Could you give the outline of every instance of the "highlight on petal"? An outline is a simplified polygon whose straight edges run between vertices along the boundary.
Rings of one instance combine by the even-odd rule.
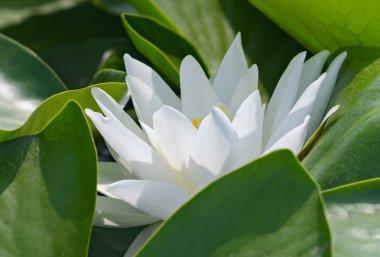
[[[124,110],[116,101],[105,92],[99,88],[91,88],[91,92],[95,100],[105,115],[106,116],[117,120],[120,122],[143,140],[148,141],[145,135],[141,129],[134,121]]]
[[[154,90],[147,85],[141,80],[139,78],[127,75],[126,80],[131,92],[132,96],[132,100],[137,114],[140,120],[147,124],[147,125],[152,126],[152,116],[160,107],[164,105],[163,101],[159,97]]]
[[[156,112],[153,117],[153,128],[156,135],[158,144],[161,151],[164,156],[169,163],[175,170],[174,176],[177,178],[177,183],[187,190],[192,190],[190,186],[189,180],[188,167],[190,151],[197,132],[197,130],[189,119],[180,112],[173,108],[168,106],[164,106]]]
[[[247,63],[242,46],[241,39],[241,35],[239,31],[224,57],[222,62],[219,68],[213,81],[213,87],[219,99],[226,105],[228,105],[238,83],[242,75],[246,73],[248,69]]]
[[[305,117],[311,114],[316,103],[318,94],[320,90],[322,84],[326,76],[325,72],[315,81],[310,85],[308,87],[303,93],[287,116],[271,136],[267,144],[267,145],[271,145],[292,129],[304,122]]]
[[[166,220],[174,211],[190,198],[190,195],[178,187],[168,183],[158,181],[138,180],[123,180],[125,181],[120,181],[113,184],[109,187],[109,191],[118,198],[137,208],[147,214],[162,220]]]
[[[259,157],[261,153],[262,143],[263,122],[264,116],[264,110],[262,106],[261,101],[260,95],[258,90],[249,95],[241,105],[236,114],[232,123],[232,124],[236,131],[240,141],[240,147],[242,148],[242,152],[241,159],[239,164],[242,165]]]
[[[258,70],[257,65],[252,65],[247,71],[240,79],[228,105],[230,110],[233,114],[236,113],[236,112],[242,103],[250,94],[258,89]]]
[[[307,60],[304,64],[301,78],[299,87],[296,98],[299,98],[307,87],[320,76],[323,67],[329,55],[329,51],[325,50],[324,50],[313,56]]]
[[[97,196],[97,199],[95,211],[94,225],[102,227],[125,228],[131,227],[142,226],[150,224],[158,221],[158,219],[150,216],[142,212],[136,208],[127,203],[123,201],[118,199],[101,196]]]
[[[140,79],[154,91],[163,102],[164,104],[169,105],[179,110],[180,110],[181,106],[181,102],[177,95],[173,92],[167,84],[155,71],[145,64],[125,53],[124,57],[124,61],[126,68],[127,74]]]
[[[264,126],[264,143],[268,143],[269,137],[285,118],[294,105],[302,72],[303,67],[303,63],[307,52],[303,52],[294,57],[281,77],[274,92],[266,109],[265,115]]]
[[[86,113],[101,134],[114,151],[119,155],[125,165],[127,170],[131,171],[136,178],[145,179],[149,179],[163,181],[175,184],[175,181],[171,173],[170,168],[152,148],[152,147],[142,140],[132,132],[126,128],[120,123],[112,119],[103,116],[99,113],[94,112],[86,108]]]
[[[310,116],[307,116],[302,124],[298,126],[291,130],[272,145],[270,146],[265,150],[263,155],[264,155],[275,150],[282,149],[287,149],[291,150],[296,156],[301,150],[306,136],[307,127],[310,120]]]
[[[198,119],[199,118],[204,117],[211,111],[213,106],[217,106],[219,104],[219,100],[216,95],[200,64],[196,61],[194,57],[190,56],[186,56],[183,60],[181,64],[180,71],[181,95],[182,105],[182,112],[191,120],[194,118]]]
[[[343,52],[337,56],[332,62],[328,68],[326,78],[322,84],[321,89],[318,95],[318,100],[315,105],[313,112],[311,114],[311,118],[309,128],[307,134],[308,139],[317,129],[325,113],[326,109],[331,97],[338,75],[341,67],[344,61],[347,56],[347,52]]]
[[[195,185],[198,189],[202,188],[214,179],[226,173],[235,169],[238,165],[238,161],[240,157],[239,146],[239,139],[237,134],[227,116],[218,108],[213,108],[213,111],[204,119],[199,128],[190,155],[189,169]]]
[[[122,180],[129,179],[133,178],[124,167],[123,168],[120,164],[113,162],[98,162],[98,173],[97,190],[103,194],[108,196],[110,197],[114,197],[111,195],[109,195],[107,189],[109,185],[115,182]]]

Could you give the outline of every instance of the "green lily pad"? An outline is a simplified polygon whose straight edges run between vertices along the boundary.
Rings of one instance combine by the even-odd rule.
[[[182,207],[158,230],[137,255],[139,257],[158,256],[210,256],[220,257],[229,256],[273,257],[284,256],[295,256],[299,257],[310,256],[329,256],[329,233],[321,199],[317,185],[300,165],[297,159],[288,151],[282,150],[268,155],[219,179],[197,195]]]
[[[101,111],[93,98],[91,94],[91,87],[98,87],[104,90],[116,100],[120,100],[125,93],[126,89],[125,83],[105,83],[103,84],[97,84],[86,88],[62,92],[51,97],[46,100],[34,111],[26,122],[19,128],[15,130],[0,130],[0,142],[6,140],[29,134],[39,133],[50,121],[69,101],[74,100],[80,105],[82,109],[89,108],[94,110]]]
[[[0,100],[0,129],[7,129],[11,130],[20,127],[43,100],[66,89],[64,84],[48,66],[32,52],[18,43],[7,37],[0,35]]]
[[[380,59],[376,59],[374,62],[367,66],[365,65],[373,60],[380,52],[378,49],[370,54],[370,52],[361,51],[357,51],[358,55],[348,53],[350,60],[342,73],[341,81],[350,80],[355,72],[361,70],[344,90],[338,82],[337,101],[333,104],[339,104],[341,107],[334,119],[331,120],[330,125],[303,162],[305,166],[318,182],[322,188],[326,189],[366,179],[380,177],[380,139],[378,135],[380,128],[380,106],[379,102],[380,96]]]
[[[327,216],[331,227],[332,245],[333,257],[369,257],[380,256],[380,179],[374,179],[363,182],[347,185],[324,192],[323,197],[325,201]]]
[[[358,45],[365,46],[380,46],[380,21],[378,18],[378,11],[380,7],[380,2],[376,0],[358,1],[348,1],[340,0],[336,1],[324,0],[313,1],[305,0],[248,0],[276,23],[310,50],[316,52],[325,49],[333,51],[341,47]]]
[[[39,134],[26,136],[0,143],[0,236],[1,240],[0,249],[0,257],[28,256],[55,257],[59,256],[76,257],[86,257],[95,206],[96,192],[96,154],[91,134],[85,118],[79,106],[74,102],[69,102],[65,107]]]

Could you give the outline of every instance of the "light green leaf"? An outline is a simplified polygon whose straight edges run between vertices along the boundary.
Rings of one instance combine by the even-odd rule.
[[[374,179],[363,182],[348,185],[323,192],[323,197],[325,200],[327,216],[330,224],[332,236],[332,249],[334,257],[369,257],[380,256],[380,179]]]
[[[42,101],[48,97],[64,90],[65,86],[52,70],[40,59],[32,52],[18,43],[2,35],[0,35],[0,115],[0,128],[5,129],[15,129],[21,126]]]
[[[100,111],[98,106],[93,98],[91,94],[91,87],[98,87],[104,90],[116,100],[120,100],[125,93],[126,89],[125,83],[105,83],[91,86],[86,88],[62,92],[51,97],[46,100],[36,109],[25,123],[19,128],[15,130],[0,130],[0,142],[12,138],[14,138],[25,135],[40,132],[61,109],[71,100],[75,100],[80,105],[82,109],[89,108]]]
[[[79,106],[73,102],[69,102],[65,107],[39,134],[27,136],[0,143],[0,239],[0,256],[4,257],[27,256],[55,257],[59,256],[76,257],[86,257],[95,206],[96,190],[96,154],[91,134],[85,118]]]
[[[308,1],[310,0],[248,0],[260,10],[286,31],[310,50],[316,52],[324,49],[335,50],[341,47],[357,45],[366,46],[380,46],[380,21],[378,18],[378,11],[380,7],[380,2],[376,0],[355,1],[339,0],[332,1],[328,0]]]
[[[303,161],[304,165],[324,189],[330,188],[366,179],[380,177],[380,140],[379,136],[380,126],[380,105],[379,101],[380,97],[380,59],[376,59],[372,64],[371,61],[380,55],[380,50],[371,48],[366,50],[354,48],[355,51],[348,51],[349,60],[343,69],[340,79],[343,84],[337,83],[338,88],[335,93],[338,100],[334,104],[342,105],[336,116],[330,121],[330,125],[310,152]],[[344,89],[343,83],[349,82],[357,71],[361,71],[354,78],[350,84]]]
[[[316,185],[294,156],[289,151],[281,150],[266,156],[218,180],[209,186],[177,211],[153,236],[137,255],[139,257],[179,256],[184,257],[205,256],[212,257],[237,256],[268,257],[289,256],[296,257],[313,256],[329,256],[329,233],[320,196]]]

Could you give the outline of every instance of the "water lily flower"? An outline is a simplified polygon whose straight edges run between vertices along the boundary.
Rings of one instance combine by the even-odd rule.
[[[289,149],[296,155],[301,151],[305,143],[321,124],[341,66],[347,54],[343,52],[333,60],[325,73],[319,75],[328,56],[328,51],[322,51],[305,62],[306,52],[301,53],[294,57],[281,77],[269,102],[266,106],[262,103],[258,87],[258,69],[256,65],[248,67],[241,44],[240,34],[238,34],[226,54],[215,76],[209,79],[197,61],[191,56],[185,57],[181,63],[180,72],[181,96],[177,96],[160,76],[150,67],[126,54],[124,58],[127,72],[127,82],[140,125],[136,124],[117,102],[99,88],[93,88],[92,93],[105,116],[87,109],[87,114],[106,141],[116,163],[99,163],[98,191],[105,195],[98,198],[95,225],[121,227],[126,227],[150,224],[167,218],[193,195],[219,177],[271,151],[284,148]]]

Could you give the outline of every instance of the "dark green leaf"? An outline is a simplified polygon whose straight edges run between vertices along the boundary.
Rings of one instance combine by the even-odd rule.
[[[75,257],[86,257],[95,206],[96,190],[96,154],[91,134],[88,125],[80,108],[75,102],[69,102],[64,108],[41,133],[0,143],[0,242],[0,256],[4,257],[27,256],[56,257],[60,256]]]
[[[140,231],[141,231],[142,227],[128,228],[113,228],[93,227],[91,238],[89,253],[89,257],[122,257],[126,252],[129,246]]]
[[[132,48],[120,21],[120,17],[109,14],[88,4],[83,4],[73,8],[65,10],[52,14],[37,16],[24,21],[23,23],[12,26],[2,30],[3,33],[21,42],[34,51],[52,67],[59,75],[69,88],[77,88],[89,85],[100,63],[103,53],[110,48],[122,45]]]
[[[179,256],[183,257],[206,256],[237,256],[265,257],[284,256],[329,256],[329,233],[320,196],[316,185],[294,156],[289,151],[281,150],[266,156],[220,179],[201,192],[186,204],[163,225],[139,253],[137,257],[164,256]]]
[[[238,31],[242,32],[242,39],[245,50],[251,62],[258,64],[260,71],[260,77],[269,93],[272,92],[278,79],[292,57],[297,53],[304,49],[252,6],[244,0],[218,0],[204,1],[200,0],[192,1],[181,0],[177,1],[163,0],[133,0],[131,1],[141,13],[148,15],[170,27],[179,34],[184,35],[194,44],[204,58],[207,65],[210,69],[211,74],[215,73],[230,44]],[[278,46],[280,42],[281,47]]]
[[[330,224],[332,235],[332,249],[334,257],[369,257],[380,256],[380,179],[375,179],[359,183],[352,184],[324,192],[323,196],[325,200],[327,215]]]

